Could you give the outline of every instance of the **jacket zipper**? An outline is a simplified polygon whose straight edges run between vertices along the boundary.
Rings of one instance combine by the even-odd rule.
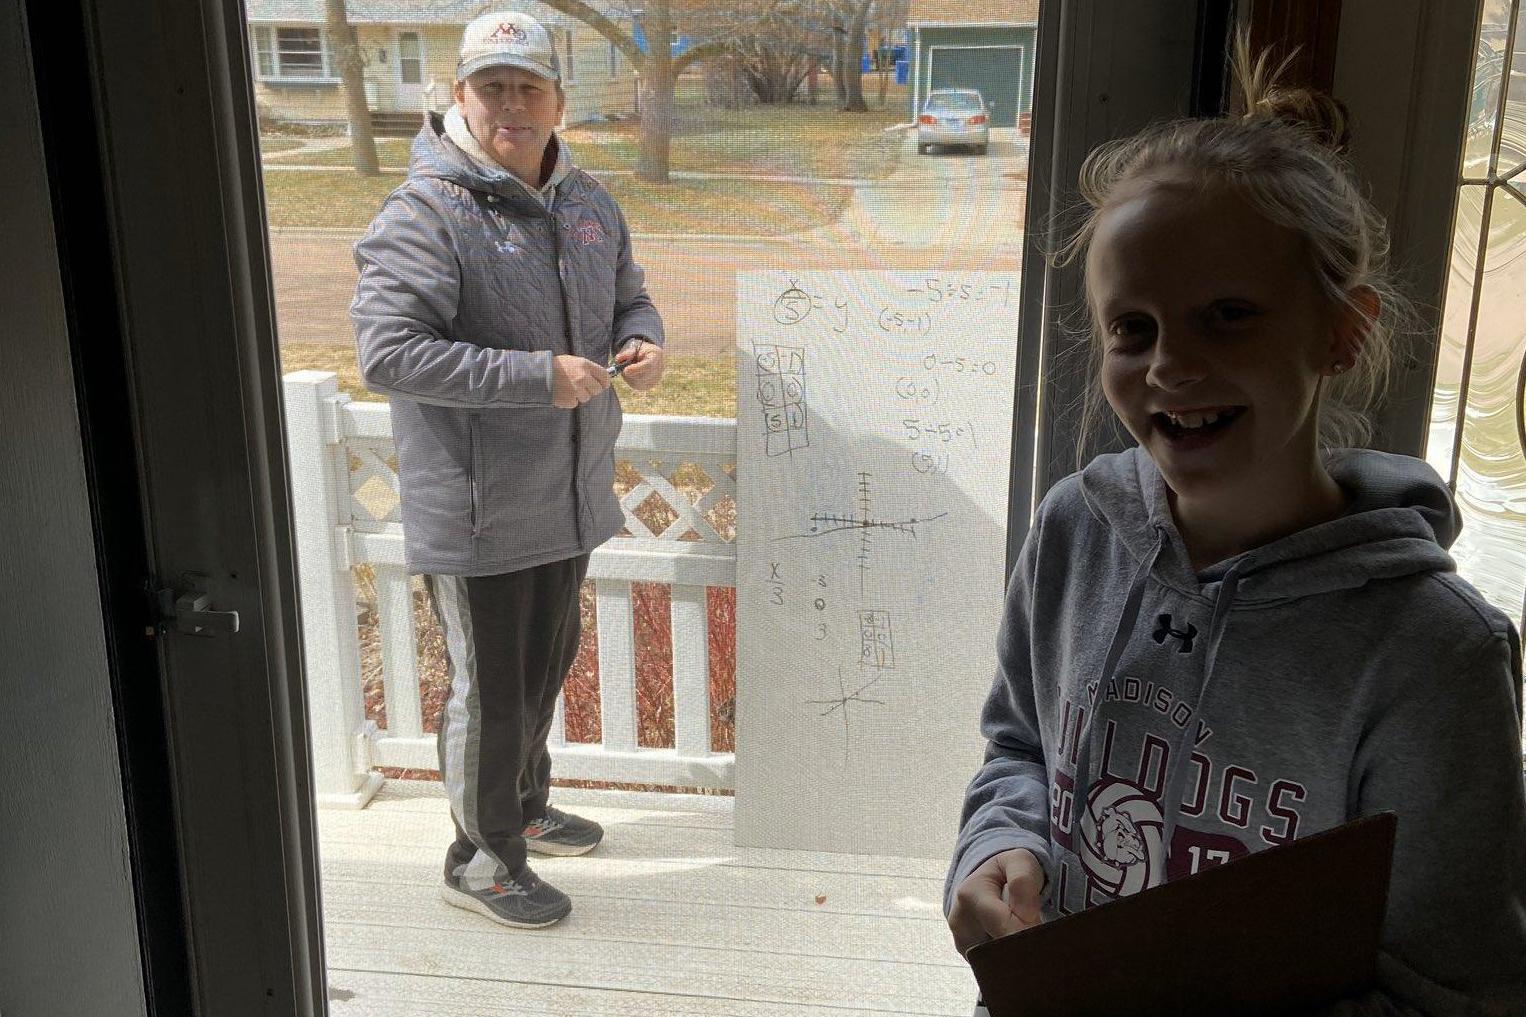
[[[469,520],[472,538],[476,539],[480,535],[479,516],[479,499],[477,479],[476,456],[478,441],[478,432],[479,418],[477,414],[471,414],[469,426],[469,451],[468,474],[469,502]]]
[[[564,314],[564,340],[569,354],[576,354],[572,328],[572,317],[568,289],[568,280],[564,272],[563,251],[564,220],[559,212],[548,212],[553,244],[553,253]],[[581,406],[571,409],[573,432],[572,491],[575,526],[579,548],[585,547],[581,492]]]

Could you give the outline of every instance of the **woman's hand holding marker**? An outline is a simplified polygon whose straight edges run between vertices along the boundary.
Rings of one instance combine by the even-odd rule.
[[[637,338],[625,343],[616,355],[613,363],[609,369],[610,376],[621,375],[636,391],[648,391],[657,385],[665,371],[665,355],[662,347],[649,341]]]

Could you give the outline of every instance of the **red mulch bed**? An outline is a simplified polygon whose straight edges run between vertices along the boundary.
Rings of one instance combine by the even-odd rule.
[[[632,583],[636,663],[637,735],[641,747],[670,748],[675,745],[670,587],[654,583]],[[734,752],[736,617],[734,588],[711,587],[707,590],[712,748],[718,752]],[[581,645],[564,687],[564,721],[567,742],[598,743],[601,739],[595,585],[588,580],[581,591]],[[426,733],[435,733],[450,689],[444,641],[420,581],[414,581],[413,600],[423,724]],[[368,606],[359,627],[366,717],[387,728],[378,625],[370,566],[356,569],[361,601]],[[669,479],[695,504],[713,482],[694,467],[682,466]],[[633,510],[653,532],[661,532],[678,514],[655,496]],[[725,497],[706,513],[710,523],[724,540],[735,539],[736,503]],[[617,463],[616,494],[625,495],[641,478],[631,463]],[[692,789],[582,781],[557,781],[558,785],[684,791]],[[435,771],[383,768],[384,775],[406,779],[439,779]]]
[[[638,745],[667,749],[674,746],[674,709],[669,587],[661,584],[635,583],[632,589],[636,654]],[[711,587],[707,592],[708,609],[712,747],[719,752],[734,751],[735,685],[735,589]],[[582,592],[582,637],[579,653],[568,675],[564,690],[566,739],[570,742],[598,743],[601,739],[596,613],[593,581],[587,582]],[[414,607],[418,654],[419,691],[425,732],[435,733],[450,688],[443,637],[422,588],[414,588]],[[386,729],[386,712],[377,619],[373,610],[362,617],[359,630],[366,717]],[[425,778],[434,771],[384,770],[390,776]]]

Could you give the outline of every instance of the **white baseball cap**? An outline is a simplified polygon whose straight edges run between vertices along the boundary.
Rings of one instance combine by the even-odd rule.
[[[517,67],[554,82],[560,82],[559,63],[555,46],[548,31],[533,18],[523,13],[509,11],[482,15],[465,26],[456,73],[457,81],[463,81],[474,72],[490,67],[505,66]]]

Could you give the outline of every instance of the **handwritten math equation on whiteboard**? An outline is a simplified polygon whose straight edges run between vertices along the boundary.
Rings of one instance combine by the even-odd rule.
[[[1014,378],[1017,359],[1017,274],[1002,272],[769,272],[742,273],[738,280],[739,663],[761,690],[749,720],[780,724],[779,738],[809,738],[848,765],[885,729],[914,716],[963,667],[987,686],[994,635],[983,628],[1000,613]]]

